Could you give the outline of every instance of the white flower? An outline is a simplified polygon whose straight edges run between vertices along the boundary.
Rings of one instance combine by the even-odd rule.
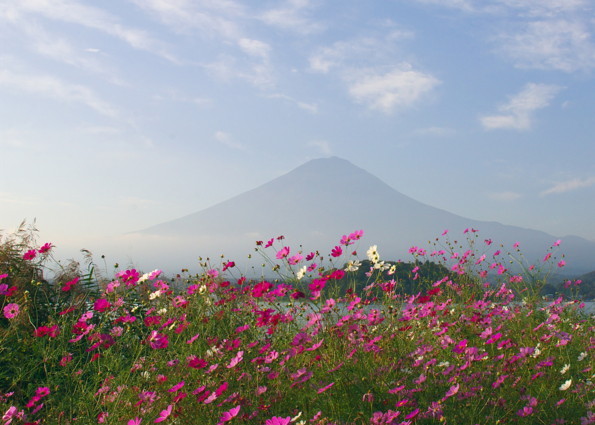
[[[396,271],[396,266],[394,263],[390,268],[388,272],[386,273],[389,275],[391,275],[395,273]]]
[[[569,369],[570,365],[569,364],[565,364],[561,370],[560,372],[562,375],[566,373]]]
[[[369,260],[373,263],[377,263],[378,262],[380,258],[377,249],[377,245],[372,245],[367,251],[367,256]]]
[[[149,299],[152,300],[156,298],[161,296],[161,290],[158,290],[151,293],[150,292]]]
[[[349,260],[346,267],[344,270],[344,271],[349,272],[354,272],[358,270],[361,265],[361,263],[357,260]]]
[[[298,270],[296,274],[297,279],[300,280],[304,277],[307,270],[307,266],[304,266]]]
[[[156,312],[160,315],[164,315],[167,311],[166,307],[161,309]]]
[[[564,391],[568,389],[571,385],[572,381],[572,379],[570,379],[568,380],[562,384],[559,388],[560,391]]]
[[[585,352],[581,352],[579,356],[578,357],[578,361],[582,361],[583,360],[587,357],[587,353]]]

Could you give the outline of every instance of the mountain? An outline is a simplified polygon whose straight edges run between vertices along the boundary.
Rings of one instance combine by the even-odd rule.
[[[464,241],[466,237],[478,235],[480,244],[478,249],[487,248],[483,241],[490,238],[496,242],[489,248],[498,249],[501,243],[506,250],[511,250],[514,243],[519,242],[525,259],[532,262],[542,259],[548,249],[558,238],[540,231],[465,218],[419,202],[399,192],[368,172],[343,159],[334,157],[312,160],[286,174],[258,187],[201,211],[136,232],[136,236],[144,240],[143,246],[155,245],[181,261],[189,261],[186,266],[196,265],[197,256],[217,256],[223,252],[229,257],[244,258],[253,251],[255,241],[283,235],[287,238],[283,243],[291,245],[302,244],[305,251],[317,250],[327,254],[343,235],[362,228],[366,234],[359,247],[362,255],[370,244],[377,244],[383,259],[410,259],[407,250],[414,245],[432,250],[427,241],[434,241],[447,228],[450,240]],[[555,254],[559,259],[563,252],[569,269],[577,273],[584,273],[595,269],[595,243],[573,236],[565,239]],[[479,233],[462,233],[467,228],[479,229]]]

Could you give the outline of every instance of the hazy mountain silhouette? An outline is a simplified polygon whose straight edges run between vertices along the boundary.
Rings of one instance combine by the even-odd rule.
[[[491,248],[498,249],[501,243],[508,251],[518,241],[527,261],[539,261],[558,238],[544,232],[492,222],[472,220],[424,204],[402,194],[368,172],[343,159],[334,157],[309,161],[292,171],[256,188],[198,212],[154,226],[137,233],[173,254],[181,261],[194,261],[193,267],[198,256],[216,256],[224,252],[227,256],[245,256],[252,252],[255,240],[263,240],[284,234],[289,245],[303,244],[305,250],[319,250],[326,255],[342,235],[362,228],[366,234],[360,248],[362,256],[370,244],[377,244],[384,259],[410,259],[407,251],[413,244],[431,250],[427,241],[434,241],[447,228],[451,240],[465,241],[464,229],[470,228],[479,229],[480,250],[485,248],[484,239],[492,238],[494,242]],[[578,273],[595,270],[595,243],[575,236],[564,238],[557,255],[565,254],[568,268]]]

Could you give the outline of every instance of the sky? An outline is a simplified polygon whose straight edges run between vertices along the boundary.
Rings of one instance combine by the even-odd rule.
[[[196,0],[0,0],[0,228],[7,234],[25,220],[36,221],[42,243],[50,241],[60,249],[92,249],[92,244],[196,212],[267,182],[316,157],[339,156],[370,172],[407,196],[461,216],[536,229],[561,237],[572,234],[595,241],[595,3],[591,0],[280,0],[276,1]]]

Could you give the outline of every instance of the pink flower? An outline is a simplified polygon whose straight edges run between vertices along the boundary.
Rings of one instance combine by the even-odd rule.
[[[138,417],[136,417],[128,421],[127,425],[140,425],[142,421],[142,418]]]
[[[331,388],[333,385],[334,387],[334,382],[331,383],[323,387],[318,389],[317,392],[319,394],[320,394]]]
[[[22,258],[27,261],[33,260],[36,256],[37,255],[37,251],[34,249],[30,250],[28,250],[23,256]]]
[[[42,254],[47,252],[50,251],[53,246],[51,243],[46,243],[40,247],[38,251],[38,252]]]
[[[284,418],[278,417],[273,417],[265,421],[265,425],[288,425],[291,421],[291,417],[287,416],[289,417]]]
[[[289,247],[284,247],[278,251],[275,258],[280,259],[286,258],[289,255],[290,249]]]
[[[181,381],[173,386],[173,387],[168,390],[168,392],[176,392],[180,389],[185,385],[185,381]]]
[[[552,255],[553,254],[549,253],[544,257],[543,262],[544,262],[548,261],[551,257]]]
[[[222,423],[230,421],[235,417],[237,416],[240,410],[241,406],[239,405],[225,412],[224,412],[220,418],[220,422],[218,423]]]
[[[230,363],[225,367],[229,368],[229,369],[234,367],[242,361],[243,357],[243,351],[238,351],[237,355],[233,358],[231,359]]]
[[[165,421],[171,414],[172,413],[173,405],[168,405],[168,407],[164,410],[161,411],[158,418],[154,420],[154,423],[157,423]]]
[[[557,240],[553,245],[554,246],[559,246],[561,244],[561,240]]]
[[[20,308],[18,304],[14,303],[10,303],[5,306],[3,311],[6,318],[9,319],[15,318],[19,314]]]
[[[300,254],[296,254],[288,259],[288,263],[291,265],[295,265],[302,261],[303,260],[303,256]]]
[[[560,268],[564,267],[566,264],[564,260],[560,260],[562,261],[558,262],[557,266]]]

